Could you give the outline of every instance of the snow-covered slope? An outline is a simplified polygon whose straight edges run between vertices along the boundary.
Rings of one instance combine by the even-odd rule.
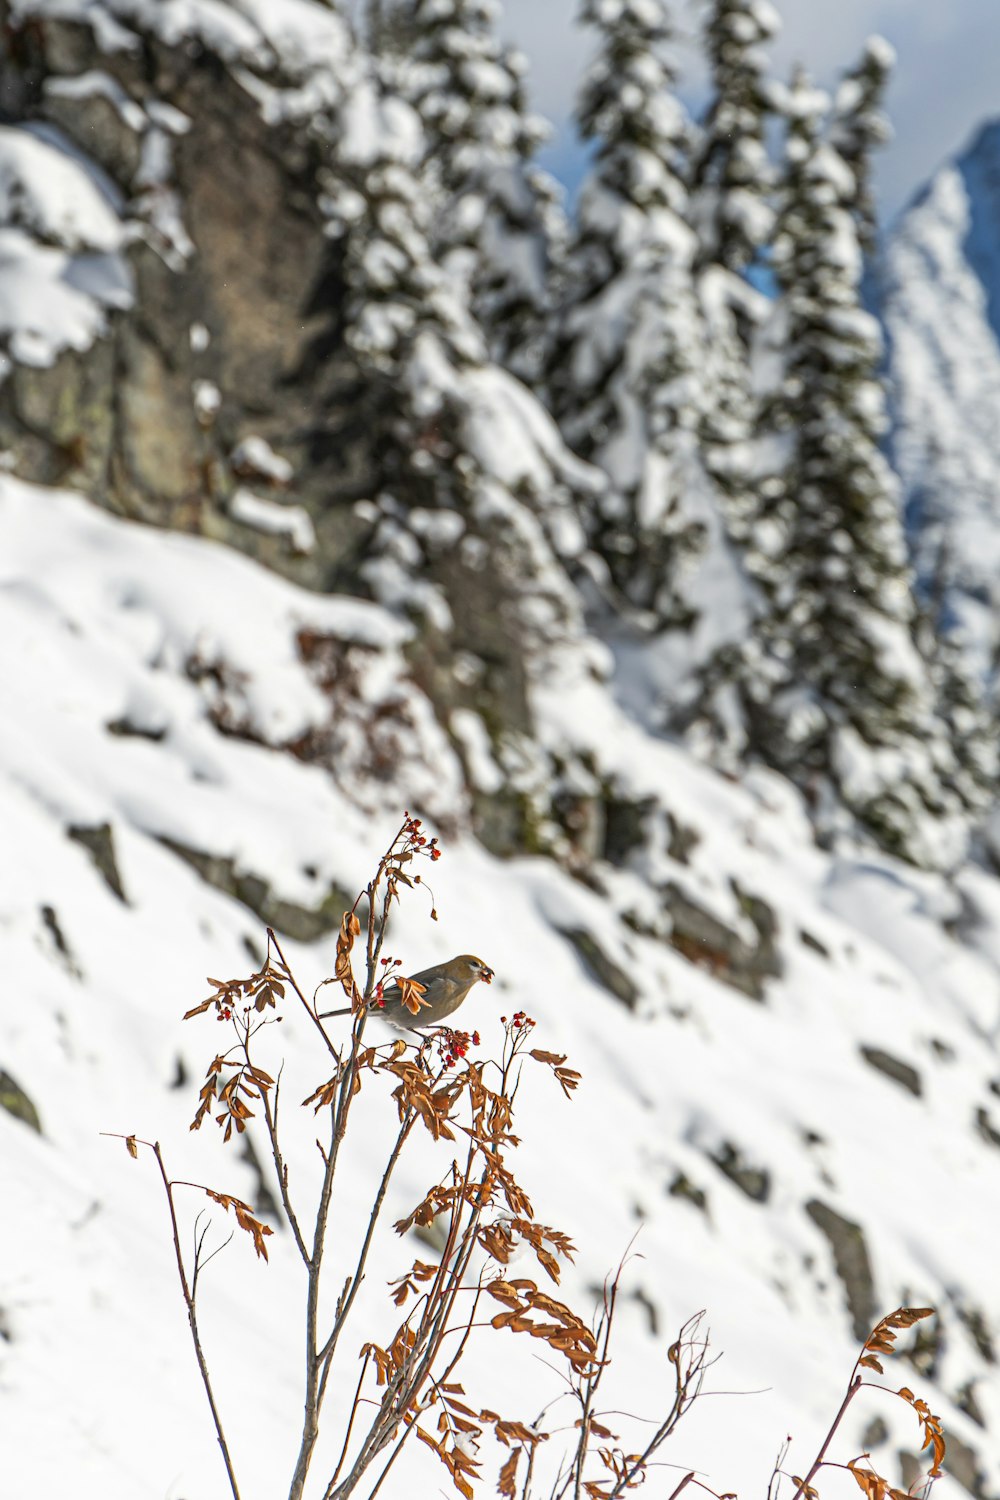
[[[525,1082],[519,1170],[542,1219],[569,1232],[581,1249],[564,1282],[569,1301],[584,1306],[639,1230],[606,1405],[652,1416],[667,1399],[666,1344],[687,1314],[705,1306],[725,1361],[712,1374],[721,1395],[696,1405],[666,1457],[702,1469],[714,1487],[761,1495],[783,1436],[795,1438],[788,1469],[800,1472],[827,1428],[855,1354],[852,1327],[905,1301],[938,1307],[937,1334],[889,1384],[915,1386],[944,1417],[966,1483],[989,1495],[1000,1491],[1000,1388],[994,1342],[1000,1319],[995,1233],[1000,1222],[1000,883],[970,868],[949,883],[870,856],[834,858],[817,850],[797,796],[775,776],[722,780],[626,720],[593,674],[551,680],[537,711],[546,742],[591,753],[624,812],[639,807],[648,834],[640,853],[592,861],[586,885],[546,858],[495,861],[468,836],[458,763],[407,670],[404,628],[377,606],[311,596],[209,541],[154,532],[95,510],[76,495],[0,481],[0,829],[0,946],[4,978],[0,1068],[34,1103],[42,1131],[0,1109],[0,1328],[4,1495],[114,1500],[211,1500],[224,1484],[176,1290],[165,1211],[150,1161],[133,1164],[108,1130],[161,1140],[173,1172],[260,1201],[257,1176],[207,1130],[188,1135],[201,1075],[218,1042],[214,1022],[179,1019],[204,993],[205,974],[243,974],[260,951],[263,923],[232,890],[290,928],[363,882],[405,804],[428,806],[451,833],[434,878],[438,925],[418,899],[402,906],[390,941],[411,969],[467,948],[496,965],[499,987],[468,1002],[485,1049],[499,1034],[496,1013],[523,1008],[538,1019],[538,1045],[567,1052],[584,1079],[572,1105],[543,1077]],[[237,1242],[206,1273],[205,1335],[248,1500],[282,1493],[291,1469],[300,1377],[299,1266],[288,1234],[274,1233],[268,1267]],[[529,1420],[560,1381],[524,1350],[483,1340],[464,1382],[477,1401]],[[919,1447],[917,1424],[903,1405],[875,1395],[847,1428],[842,1458],[868,1445],[885,1473]],[[339,1199],[338,1229],[363,1209],[390,1121],[373,1100]],[[275,1067],[284,1057],[290,1100],[327,1076],[308,1031],[291,1011],[271,1034]],[[356,1341],[394,1326],[384,1282],[421,1252],[388,1236],[373,1265]],[[408,1449],[384,1494],[437,1494],[442,1475],[432,1454]],[[445,1158],[430,1151],[395,1183],[387,1222],[409,1209]],[[333,972],[333,939],[288,946],[308,986]],[[317,639],[364,657],[365,673],[323,679],[315,670]],[[291,1159],[299,1182],[314,1171],[310,1119]],[[370,762],[369,744],[390,725],[397,749]],[[309,760],[303,749],[334,736],[339,753]]]
[[[567,1053],[583,1080],[572,1103],[542,1074],[519,1092],[520,1176],[539,1214],[580,1246],[564,1295],[585,1309],[634,1239],[607,1407],[653,1417],[670,1398],[667,1346],[680,1322],[703,1306],[725,1363],[712,1376],[721,1396],[697,1404],[667,1455],[722,1488],[762,1495],[780,1441],[794,1435],[789,1470],[804,1472],[840,1400],[860,1329],[903,1301],[939,1309],[900,1378],[943,1413],[955,1486],[1000,1495],[1000,1293],[993,1263],[1000,1212],[1000,884],[977,867],[920,875],[845,839],[835,855],[817,849],[808,810],[786,781],[758,771],[723,778],[649,730],[648,698],[664,684],[587,634],[582,596],[601,587],[580,542],[577,509],[601,476],[570,454],[533,394],[490,361],[457,281],[433,263],[420,119],[383,88],[340,13],[319,0],[11,0],[0,40],[0,647],[0,1435],[2,1499],[215,1500],[225,1483],[194,1366],[157,1177],[102,1131],[161,1140],[174,1175],[232,1190],[269,1212],[268,1175],[211,1129],[187,1131],[221,1027],[180,1016],[204,997],[206,974],[246,974],[274,924],[307,990],[332,973],[338,920],[408,806],[432,823],[446,850],[433,875],[436,924],[417,891],[394,918],[389,942],[409,971],[469,949],[496,966],[497,985],[469,1000],[468,1016],[493,1051],[502,1013],[530,1012],[540,1046]],[[275,1228],[268,1267],[237,1242],[206,1271],[203,1332],[246,1500],[286,1493],[301,1405],[300,1267],[289,1235]],[[340,1290],[396,1114],[367,1087],[337,1190],[329,1283]],[[492,1335],[473,1343],[465,1381],[471,1400],[528,1421],[562,1389],[557,1372]],[[396,1327],[385,1284],[423,1251],[390,1235],[378,1245],[329,1401],[332,1432],[354,1386],[357,1345]],[[920,1436],[911,1411],[875,1396],[853,1411],[840,1456],[870,1447],[880,1470],[907,1483]],[[267,1036],[290,1103],[325,1081],[330,1065],[293,1009]],[[449,1158],[426,1140],[393,1180],[385,1223],[408,1212]],[[414,1443],[379,1494],[388,1498],[438,1493],[441,1466]],[[290,1174],[305,1191],[316,1178],[315,1123],[288,1116]],[[317,1455],[316,1494],[335,1438]]]
[[[917,567],[927,589],[944,607],[946,624],[959,626],[980,673],[995,665],[997,604],[1000,597],[1000,294],[1000,121],[986,124],[966,150],[940,170],[896,224],[888,240],[880,270],[879,300],[888,335],[892,404],[892,454],[903,484]]]

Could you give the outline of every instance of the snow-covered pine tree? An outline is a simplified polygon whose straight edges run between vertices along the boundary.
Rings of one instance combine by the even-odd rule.
[[[877,231],[876,210],[871,181],[871,161],[873,149],[888,142],[892,136],[891,126],[883,108],[884,97],[895,60],[895,52],[890,43],[880,36],[873,36],[867,41],[861,59],[843,78],[836,92],[830,132],[830,143],[851,170],[855,183],[848,203],[856,217],[862,249],[869,254],[875,249]]]
[[[895,479],[879,447],[885,408],[880,378],[881,338],[877,323],[860,305],[862,260],[854,214],[856,175],[820,132],[829,101],[800,72],[787,95],[788,134],[774,264],[780,288],[769,344],[781,360],[768,411],[778,462],[765,486],[755,566],[767,603],[742,658],[742,688],[751,750],[796,781],[813,801],[820,830],[830,833],[856,819],[889,851],[919,863],[943,863],[955,856],[962,838],[962,799],[954,789],[954,758],[935,706],[935,689],[915,642],[916,621]]]
[[[547,324],[550,257],[562,246],[566,230],[558,186],[531,161],[548,128],[528,110],[525,87],[526,58],[517,50],[502,43],[498,34],[499,7],[494,0],[397,0],[390,17],[394,44],[382,60],[395,88],[415,107],[423,122],[426,145],[423,180],[436,205],[432,241],[434,255],[468,290],[469,304],[487,339],[492,357],[530,383],[537,378],[541,365],[543,332]]]
[[[768,116],[773,113],[763,45],[777,34],[781,20],[769,0],[709,0],[704,27],[704,44],[710,70],[711,98],[702,126],[702,138],[693,173],[693,217],[698,232],[700,262],[718,264],[733,272],[745,271],[769,242],[773,220],[770,193],[773,177],[765,140]]]
[[[733,656],[732,645],[744,637],[749,599],[740,567],[731,560],[719,574],[732,543],[744,544],[756,512],[755,442],[759,413],[750,373],[749,346],[767,310],[767,300],[749,285],[746,273],[760,262],[773,230],[773,172],[765,142],[768,118],[774,112],[763,44],[776,35],[781,21],[769,0],[709,0],[704,14],[704,42],[713,90],[703,120],[693,176],[692,213],[698,235],[697,286],[707,333],[705,378],[706,404],[700,437],[706,465],[721,498],[720,517],[708,549],[702,584],[704,626],[696,643],[696,670],[704,688],[712,678],[718,689],[726,675],[718,669]],[[726,582],[727,607],[710,609],[708,600]]]
[[[523,848],[527,783],[536,769],[542,783],[551,772],[534,737],[534,693],[549,684],[559,664],[578,662],[587,671],[580,602],[568,575],[585,549],[577,512],[601,478],[567,451],[551,418],[522,384],[490,361],[483,335],[466,304],[464,287],[435,261],[431,248],[434,207],[419,177],[426,153],[419,120],[403,100],[382,99],[377,131],[358,133],[362,142],[377,141],[377,155],[335,163],[329,186],[330,232],[339,233],[338,284],[343,288],[344,344],[355,375],[342,377],[337,396],[338,413],[350,409],[350,428],[363,432],[369,471],[358,478],[356,512],[368,530],[358,571],[376,598],[417,625],[409,650],[412,668],[446,722],[472,724],[469,773],[483,837],[493,848]],[[476,777],[484,765],[493,779],[481,786]]]
[[[952,757],[947,769],[948,786],[975,819],[996,804],[997,782],[1000,765],[997,740],[995,707],[991,710],[984,701],[983,686],[969,670],[967,654],[960,639],[953,633],[942,629],[930,610],[922,610],[917,640],[927,665],[936,696],[935,707],[945,726]]]
[[[698,441],[703,412],[704,327],[692,277],[696,240],[687,221],[687,167],[691,128],[676,94],[670,18],[663,0],[584,0],[580,18],[598,32],[598,53],[583,82],[578,109],[579,132],[594,148],[594,165],[580,193],[577,230],[569,252],[564,302],[553,343],[548,382],[551,403],[570,446],[607,472],[610,491],[587,518],[591,544],[606,563],[617,595],[652,628],[688,624],[692,613],[683,588],[683,565],[702,545],[711,498]]]

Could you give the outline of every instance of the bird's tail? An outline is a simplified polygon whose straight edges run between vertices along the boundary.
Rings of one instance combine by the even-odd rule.
[[[352,1007],[345,1007],[321,1013],[319,1013],[319,1019],[352,1014]]]

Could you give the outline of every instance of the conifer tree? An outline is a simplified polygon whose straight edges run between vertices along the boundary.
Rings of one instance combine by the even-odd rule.
[[[554,423],[519,382],[491,363],[482,332],[469,313],[463,289],[430,253],[434,207],[422,189],[420,170],[425,154],[418,123],[406,105],[391,101],[395,132],[383,127],[376,159],[337,165],[354,184],[329,201],[340,236],[339,279],[344,289],[344,345],[355,369],[355,380],[341,379],[337,409],[350,411],[349,426],[363,433],[370,471],[359,478],[356,516],[368,529],[359,571],[376,598],[418,624],[413,653],[433,679],[435,701],[473,707],[494,723],[529,729],[531,687],[557,652],[571,650],[581,639],[580,606],[568,575],[584,547],[577,512],[580,493],[599,481],[563,447]]]
[[[758,404],[751,376],[749,349],[767,308],[766,299],[751,288],[746,274],[759,264],[773,234],[773,173],[765,141],[768,119],[775,112],[763,46],[779,31],[779,17],[769,0],[708,0],[704,23],[704,40],[713,90],[702,124],[693,177],[693,219],[698,234],[697,285],[706,327],[706,408],[700,437],[706,465],[721,499],[718,535],[708,550],[716,572],[727,547],[745,544],[756,508],[755,440],[759,424]],[[740,638],[746,617],[746,586],[742,608],[732,608],[716,627],[713,640],[699,642],[698,672],[705,673],[705,653],[725,652],[727,643]],[[730,593],[740,569],[730,565]]]
[[[699,258],[702,263],[717,263],[734,272],[746,271],[769,241],[773,218],[769,197],[772,175],[765,139],[768,115],[773,112],[762,45],[775,36],[781,22],[770,0],[710,0],[703,32],[713,92],[702,127],[703,137],[694,170],[694,215],[699,237]]]
[[[761,758],[799,784],[810,801],[821,838],[862,828],[890,852],[919,863],[948,864],[963,848],[972,791],[970,778],[959,765],[938,706],[939,692],[917,643],[918,627],[895,479],[880,449],[886,409],[880,380],[881,338],[877,323],[861,306],[862,257],[855,214],[856,176],[822,133],[830,101],[799,73],[785,99],[788,128],[773,260],[780,293],[757,355],[766,379],[755,513],[748,520],[744,560],[755,591],[754,619],[745,639],[716,654],[709,667],[694,730],[707,737],[713,753]]]
[[[498,35],[498,7],[493,0],[398,0],[393,12],[394,48],[386,62],[393,84],[420,114],[426,143],[423,182],[436,204],[431,250],[452,276],[467,286],[470,308],[486,335],[493,358],[530,381],[538,375],[546,317],[550,256],[566,234],[557,185],[531,161],[547,132],[544,123],[528,109],[525,87],[526,59],[515,49],[503,45]]]
[[[868,41],[857,65],[845,75],[836,91],[830,137],[831,143],[853,173],[854,185],[848,201],[857,221],[862,248],[869,254],[874,250],[876,241],[876,212],[871,179],[871,160],[873,150],[891,140],[892,130],[882,105],[895,59],[894,49],[883,37],[873,36]]]
[[[880,450],[885,405],[879,378],[881,339],[876,322],[860,304],[862,259],[854,217],[856,175],[820,132],[827,101],[800,73],[790,91],[782,206],[773,256],[781,293],[775,317],[783,368],[770,405],[770,419],[782,460],[763,489],[767,499],[759,524],[773,539],[754,559],[767,603],[744,661],[748,731],[753,749],[804,787],[817,803],[821,827],[836,828],[843,807],[893,853],[922,862],[936,862],[953,854],[963,804],[953,789],[953,759],[943,725],[935,713],[933,685],[915,642],[916,619],[895,479]]]
[[[587,516],[591,543],[605,562],[616,594],[652,628],[690,623],[692,609],[684,594],[684,566],[703,544],[712,497],[700,450],[704,327],[692,277],[696,241],[686,218],[690,125],[674,92],[676,73],[670,50],[672,28],[663,0],[584,0],[580,17],[598,33],[598,53],[583,82],[578,109],[579,133],[594,146],[594,165],[580,193],[577,231],[570,250],[563,308],[549,366],[550,399],[570,446],[603,469],[611,481],[606,496]]]

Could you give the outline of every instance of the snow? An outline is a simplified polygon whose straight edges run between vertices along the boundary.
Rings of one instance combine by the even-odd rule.
[[[280,485],[288,484],[293,476],[293,468],[289,461],[276,453],[264,439],[257,435],[250,435],[239,442],[229,457],[234,470],[247,470]]]
[[[265,497],[261,497],[245,487],[239,487],[230,499],[228,507],[231,517],[260,532],[287,537],[293,552],[308,553],[314,549],[316,541],[315,530],[309,513],[301,505],[283,505]]]
[[[113,105],[123,121],[136,133],[141,133],[146,127],[147,117],[142,108],[126,94],[120,83],[102,70],[91,70],[72,77],[47,78],[44,82],[45,96],[72,99],[98,97],[106,99]]]
[[[206,379],[197,379],[192,384],[192,394],[195,407],[200,419],[207,425],[213,422],[221,406],[222,400],[221,392],[215,383]]]
[[[623,1252],[641,1213],[640,1255],[625,1284],[654,1302],[660,1322],[659,1348],[636,1304],[625,1300],[608,1404],[651,1412],[663,1373],[662,1341],[687,1313],[707,1304],[726,1390],[771,1388],[766,1396],[703,1402],[674,1439],[676,1460],[706,1468],[717,1485],[759,1486],[786,1431],[804,1460],[830,1419],[855,1353],[828,1247],[801,1207],[816,1196],[866,1227],[880,1309],[906,1298],[944,1308],[950,1333],[936,1381],[906,1375],[982,1453],[984,1441],[950,1399],[969,1377],[991,1422],[1000,1417],[1000,1386],[956,1314],[969,1305],[1000,1322],[987,1225],[1000,1215],[994,1151],[972,1128],[973,1106],[988,1103],[1000,1009],[1000,905],[996,882],[971,870],[960,887],[981,915],[970,944],[947,936],[955,901],[944,881],[883,860],[834,858],[814,848],[800,801],[779,778],[758,773],[743,786],[719,778],[629,720],[574,655],[535,691],[543,743],[588,754],[602,777],[698,834],[682,863],[661,846],[636,873],[604,871],[604,893],[586,889],[546,859],[497,862],[459,831],[434,874],[436,926],[418,901],[402,907],[391,941],[412,969],[463,948],[484,953],[498,969],[498,995],[476,998],[475,1023],[491,1037],[491,1010],[524,1007],[538,1019],[538,1044],[567,1052],[585,1080],[573,1106],[532,1077],[520,1093],[523,1167],[542,1217],[569,1230],[582,1249],[565,1294],[581,1304]],[[6,1462],[11,1493],[76,1491],[110,1500],[217,1494],[219,1471],[175,1291],[160,1199],[150,1171],[98,1132],[131,1129],[165,1142],[173,1171],[254,1197],[250,1174],[210,1136],[186,1133],[207,1038],[178,1016],[202,994],[205,973],[245,968],[244,939],[260,942],[259,922],[164,848],[162,838],[225,855],[306,905],[330,882],[356,889],[424,763],[444,813],[465,827],[458,781],[442,778],[450,758],[424,721],[406,790],[365,780],[362,727],[348,785],[286,756],[279,746],[325,718],[326,702],[295,656],[292,634],[307,625],[370,653],[365,679],[378,699],[379,662],[400,686],[405,629],[372,604],[309,596],[209,542],[151,531],[97,512],[76,498],[4,479],[0,483],[0,603],[7,730],[0,759],[0,798],[9,858],[0,873],[0,922],[11,994],[2,1064],[39,1104],[44,1138],[0,1113],[8,1240],[0,1291],[13,1333],[4,1350],[5,1406],[22,1439]],[[214,1362],[237,1325],[247,1360],[222,1383],[227,1421],[253,1496],[280,1487],[298,1398],[298,1340],[288,1338],[300,1287],[293,1249],[278,1233],[267,1269],[236,1244],[205,1288],[206,1339]],[[736,889],[763,894],[779,914],[784,973],[754,1005],[623,917],[655,909],[666,881],[748,936]],[[544,1367],[487,1357],[484,1342],[465,1379],[481,1401],[529,1418],[556,1390]],[[218,733],[218,703],[184,668],[193,656],[224,664],[260,744]],[[584,969],[563,930],[585,930],[639,987],[636,1011],[623,1010]],[[113,896],[65,826],[111,823],[128,906]],[[376,1110],[348,1161],[341,1224],[361,1211],[382,1138]],[[366,1329],[387,1327],[383,1283],[406,1263],[408,1248],[391,1240],[378,1250],[363,1308]],[[711,1163],[726,1142],[771,1175],[769,1203],[753,1203]],[[862,1061],[858,1046],[882,1046],[917,1066],[925,1091],[916,1101]],[[314,1083],[307,1032],[290,1013],[278,1038],[293,1089]],[[485,787],[492,755],[471,714],[451,724]],[[307,985],[330,971],[333,947],[291,948]],[[429,1492],[439,1477],[420,1455],[389,1495]],[[707,1215],[667,1191],[680,1173],[708,1194]],[[895,1445],[916,1446],[905,1413],[884,1408]],[[292,1149],[293,1177],[311,1178],[309,1132]],[[403,1174],[392,1207],[413,1201],[423,1168]],[[70,954],[58,952],[38,913],[52,907]],[[254,1399],[258,1352],[266,1351],[268,1399]],[[184,1055],[192,1083],[170,1089],[176,1055]],[[143,1306],[143,1356],[137,1367],[133,1308]],[[122,719],[133,732],[109,736],[105,725]],[[58,1412],[60,1442],[44,1441]]]
[[[118,193],[98,169],[83,162],[74,148],[49,126],[0,127],[0,333],[18,362],[49,366],[64,349],[83,350],[106,331],[108,312],[132,305],[132,276],[122,254],[126,239]]]

